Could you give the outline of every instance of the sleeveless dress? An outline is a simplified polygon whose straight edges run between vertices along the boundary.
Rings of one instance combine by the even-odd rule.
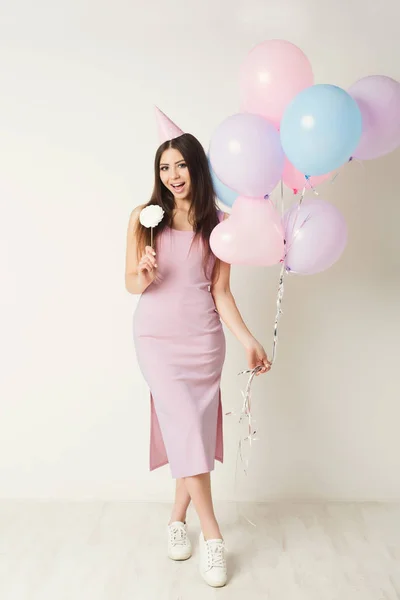
[[[179,478],[213,471],[216,459],[223,463],[223,422],[220,383],[226,348],[226,343],[221,321],[210,292],[211,274],[216,259],[213,254],[205,275],[203,268],[203,242],[196,240],[190,248],[194,235],[194,231],[183,231],[167,228],[156,237],[157,277],[141,295],[133,319],[133,332],[135,349],[139,367],[150,391],[150,442],[149,463],[150,471],[169,463],[172,477]],[[223,211],[218,211],[219,221],[223,219]]]

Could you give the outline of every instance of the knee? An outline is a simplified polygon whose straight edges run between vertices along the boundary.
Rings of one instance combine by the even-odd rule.
[[[190,476],[183,477],[182,479],[186,481],[189,480],[199,480],[208,479],[208,478],[210,475],[209,471],[204,473],[202,473]]]

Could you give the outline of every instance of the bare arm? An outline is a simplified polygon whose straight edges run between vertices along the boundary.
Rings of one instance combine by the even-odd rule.
[[[137,257],[137,242],[135,234],[135,228],[141,211],[143,207],[138,205],[132,212],[130,216],[127,231],[126,250],[125,273],[125,287],[128,292],[132,294],[142,294],[153,281],[155,276],[154,270],[155,260],[152,251],[153,250],[146,246],[146,251],[140,262],[148,264],[143,269],[143,264],[139,268]]]
[[[213,281],[211,288],[211,293],[213,297],[216,308],[220,316],[226,325],[244,347],[249,347],[254,339],[244,322],[238,309],[233,295],[230,288],[230,264],[220,261],[220,270],[218,279]]]
[[[249,367],[252,369],[257,366],[263,367],[259,373],[264,373],[269,370],[270,364],[264,349],[251,333],[245,324],[241,316],[230,288],[230,264],[224,262],[220,260],[220,268],[218,278],[214,275],[211,286],[211,293],[213,297],[216,308],[221,318],[226,325],[244,347],[246,352]],[[224,219],[230,216],[225,214]]]

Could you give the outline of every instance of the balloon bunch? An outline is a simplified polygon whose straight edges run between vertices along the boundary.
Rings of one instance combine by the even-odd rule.
[[[287,273],[312,274],[325,270],[338,260],[346,244],[347,226],[337,208],[320,199],[304,200],[304,193],[330,178],[337,169],[354,158],[365,160],[379,157],[392,151],[400,145],[400,83],[389,77],[379,75],[366,77],[353,84],[348,91],[331,84],[315,84],[311,64],[303,52],[292,43],[282,40],[267,40],[254,47],[243,61],[240,70],[240,112],[225,119],[212,134],[209,150],[209,163],[216,193],[222,203],[232,208],[231,218],[217,226],[210,239],[213,252],[221,259],[232,264],[255,264],[270,265],[284,261]],[[304,190],[297,205],[280,216],[269,197],[280,181],[295,193]]]
[[[339,259],[347,243],[347,226],[344,218],[337,208],[315,195],[305,199],[305,192],[333,176],[334,172],[352,159],[367,160],[382,156],[400,147],[400,82],[381,74],[365,77],[352,85],[347,91],[335,85],[315,84],[311,64],[303,52],[292,43],[282,40],[268,40],[259,44],[248,53],[240,68],[240,112],[225,119],[216,129],[211,138],[208,157],[215,190],[221,202],[232,209],[230,218],[217,225],[209,239],[214,255],[231,264],[263,265],[268,266],[281,263],[274,336],[273,361],[276,353],[277,329],[283,294],[283,277],[285,273],[312,274],[326,270]],[[285,212],[279,213],[270,196],[279,183],[286,186],[296,194],[301,191],[298,202]],[[248,417],[251,439],[250,388],[248,384],[244,398],[244,407],[241,417]]]

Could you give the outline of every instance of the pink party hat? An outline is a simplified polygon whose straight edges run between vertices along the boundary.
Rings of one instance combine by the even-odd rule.
[[[156,119],[157,125],[160,144],[184,134],[184,132],[175,124],[155,105]]]

